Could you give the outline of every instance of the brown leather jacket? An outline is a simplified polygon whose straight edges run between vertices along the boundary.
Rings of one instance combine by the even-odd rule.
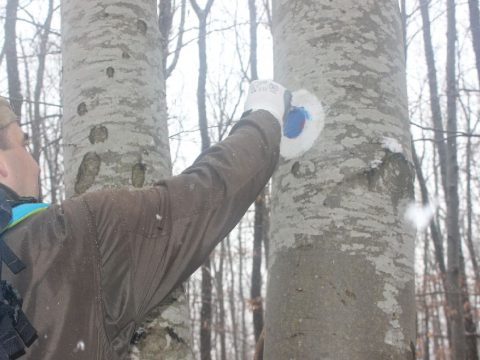
[[[278,159],[280,128],[276,120],[266,111],[257,111],[247,116],[237,124],[229,137],[207,150],[188,168],[180,175],[161,181],[158,186],[137,191],[115,190],[89,193],[63,202],[25,220],[5,233],[5,241],[28,267],[16,276],[5,267],[3,273],[4,278],[12,283],[24,297],[24,311],[38,332],[39,338],[21,359],[53,359],[112,360],[125,359],[132,334],[148,313],[162,301],[170,291],[184,281],[202,264],[216,244],[234,227],[272,175]]]

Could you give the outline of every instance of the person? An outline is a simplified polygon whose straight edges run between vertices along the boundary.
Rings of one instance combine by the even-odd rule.
[[[246,111],[226,139],[203,152],[194,163],[179,175],[162,180],[155,186],[139,190],[115,189],[88,193],[66,200],[60,205],[39,205],[16,220],[15,210],[20,206],[31,206],[39,192],[38,183],[39,167],[27,150],[27,140],[7,102],[0,100],[0,189],[5,201],[13,210],[13,219],[3,230],[1,239],[26,267],[15,274],[4,266],[1,279],[16,288],[23,298],[22,310],[37,332],[38,337],[20,359],[56,359],[111,360],[126,359],[132,335],[150,311],[161,303],[171,291],[184,281],[205,261],[212,250],[234,227],[269,180],[278,162],[282,120],[289,106],[287,92],[282,86],[271,81],[258,81],[251,84],[245,107]]]

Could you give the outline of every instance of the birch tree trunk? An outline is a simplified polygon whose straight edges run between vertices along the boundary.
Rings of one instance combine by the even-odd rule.
[[[408,124],[404,55],[400,14],[397,1],[349,0],[339,1],[321,0],[313,2],[277,0],[274,4],[273,35],[276,79],[291,89],[306,88],[322,100],[326,114],[324,131],[312,149],[300,158],[281,162],[273,181],[271,236],[267,298],[265,359],[315,359],[356,360],[413,359],[415,354],[414,249],[413,232],[404,221],[405,210],[413,195],[413,171]]]
[[[128,1],[108,0],[64,0],[62,4],[62,32],[64,111],[65,177],[67,197],[109,187],[127,186],[135,189],[151,185],[163,177],[169,176],[171,171],[168,137],[164,78],[163,80],[156,6],[155,0]],[[141,359],[190,359],[187,302],[183,301],[163,312],[160,318],[151,321],[147,328],[148,342],[134,352],[134,358]],[[183,296],[181,292],[173,295],[173,299]]]

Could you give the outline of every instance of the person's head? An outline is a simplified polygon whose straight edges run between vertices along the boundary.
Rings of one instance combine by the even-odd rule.
[[[30,153],[27,148],[28,142],[28,136],[21,130],[16,117],[9,104],[5,98],[0,97],[0,183],[6,185],[21,196],[38,198],[39,194],[39,166]]]

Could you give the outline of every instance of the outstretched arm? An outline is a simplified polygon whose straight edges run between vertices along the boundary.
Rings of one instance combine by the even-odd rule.
[[[273,116],[271,111],[259,110],[245,114],[226,139],[203,152],[192,165],[179,175],[164,180],[154,187],[137,191],[115,190],[86,194],[81,198],[89,209],[99,252],[102,293],[107,321],[107,333],[116,336],[134,323],[139,323],[150,310],[159,305],[172,290],[191,275],[206,259],[212,250],[234,227],[269,180],[278,161],[281,130],[280,121]]]

